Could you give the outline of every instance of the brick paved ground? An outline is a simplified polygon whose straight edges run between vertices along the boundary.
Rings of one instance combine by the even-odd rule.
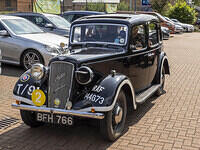
[[[171,149],[200,150],[200,64],[200,45],[199,41],[200,37],[200,33],[188,33],[181,35],[177,35],[168,41],[165,41],[165,50],[167,53],[169,58],[171,70],[171,76],[166,79],[166,93],[158,98],[152,98],[138,108],[138,110],[129,114],[125,134],[114,143],[109,143],[102,140],[97,128],[83,124],[74,127],[66,128],[55,126],[46,125],[43,127],[31,129],[25,125],[19,120],[17,124],[13,124],[11,127],[1,130],[0,128],[0,150],[8,150],[6,149],[21,150],[38,150],[45,149],[49,150],[78,149],[87,149],[91,150],[96,149],[124,149],[128,150],[143,149],[148,150]],[[13,117],[20,120],[18,111],[11,109],[10,105],[12,101],[12,89],[15,83],[17,74],[12,71],[8,73],[4,71],[5,76],[0,76],[0,118],[6,117]],[[10,66],[6,66],[8,69]],[[17,70],[21,70],[18,67]]]

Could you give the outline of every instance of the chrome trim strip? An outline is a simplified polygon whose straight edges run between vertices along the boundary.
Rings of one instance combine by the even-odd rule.
[[[15,61],[5,60],[1,59],[0,62],[5,63],[13,64],[18,65],[20,65],[20,62]]]
[[[30,99],[19,96],[15,95],[13,95],[13,98],[21,102],[28,103],[26,104],[34,105],[32,101]]]
[[[57,114],[71,115],[74,116],[88,118],[98,119],[102,119],[104,118],[104,114],[102,113],[95,113],[87,112],[83,112],[72,110],[56,109],[54,108],[40,107],[28,105],[24,105],[20,104],[21,105],[15,104],[11,104],[12,108],[23,110],[31,111],[42,112]]]

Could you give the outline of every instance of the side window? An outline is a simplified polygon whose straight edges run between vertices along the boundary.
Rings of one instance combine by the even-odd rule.
[[[77,15],[74,16],[72,21],[73,21],[82,17],[87,16],[85,15],[81,15],[83,14],[79,15],[81,14]]]
[[[32,20],[30,16],[24,16],[22,17],[32,22]]]
[[[75,15],[65,15],[63,16],[67,21],[72,22],[72,20],[74,16]]]
[[[163,34],[161,29],[159,25],[159,41],[162,42],[163,40]]]
[[[34,23],[39,26],[41,27],[45,27],[45,26],[48,22],[43,18],[38,16],[34,16],[33,19]]]
[[[132,29],[131,34],[130,45],[130,49],[133,50],[141,50],[145,48],[146,46],[146,41],[145,30],[145,26],[143,25],[139,25],[137,26],[133,26]]]
[[[157,24],[155,23],[150,23],[149,26],[149,41],[148,41],[150,46],[154,46],[155,45],[159,42],[158,38],[159,36],[158,35]]]

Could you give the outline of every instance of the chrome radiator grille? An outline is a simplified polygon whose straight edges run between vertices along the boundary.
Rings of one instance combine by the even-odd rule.
[[[59,108],[64,109],[66,106],[66,104],[69,99],[71,91],[73,78],[74,70],[74,66],[72,63],[64,62],[57,62],[59,61],[51,63],[50,70],[49,79],[49,83],[48,102],[48,107],[55,108]]]

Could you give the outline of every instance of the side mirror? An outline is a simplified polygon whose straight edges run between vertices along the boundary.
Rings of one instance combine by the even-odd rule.
[[[0,36],[9,36],[9,33],[5,30],[0,30]]]
[[[52,24],[49,23],[44,26],[47,28],[53,29],[54,28],[53,24]]]

